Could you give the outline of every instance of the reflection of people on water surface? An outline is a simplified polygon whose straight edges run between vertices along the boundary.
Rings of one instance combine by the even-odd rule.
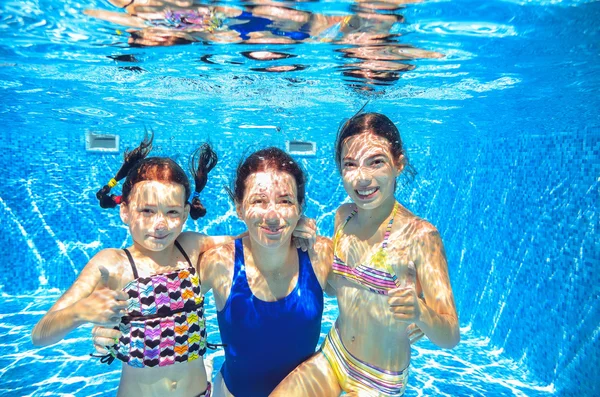
[[[442,54],[398,43],[399,34],[392,33],[396,24],[405,22],[399,11],[404,4],[418,2],[413,0],[358,1],[350,6],[351,13],[344,15],[332,15],[296,9],[266,0],[260,0],[249,5],[237,6],[196,4],[192,1],[134,0],[109,0],[114,5],[125,11],[85,10],[87,15],[129,27],[127,41],[130,46],[166,46],[195,43],[293,44],[304,43],[330,43],[344,46],[335,50],[349,61],[341,65],[342,73],[353,87],[363,90],[372,90],[372,85],[388,85],[398,80],[403,72],[412,70],[415,66],[401,61],[428,58],[441,58]],[[242,53],[244,57],[258,61],[268,61],[288,58],[295,55],[263,50]],[[307,69],[308,64],[256,66],[250,70],[264,72],[291,72]],[[118,34],[124,35],[122,31],[117,30]]]

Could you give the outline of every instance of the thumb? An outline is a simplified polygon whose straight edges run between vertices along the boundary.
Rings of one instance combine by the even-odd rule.
[[[109,288],[108,284],[109,282],[110,274],[108,270],[103,266],[99,266],[98,268],[100,272],[101,276],[101,278],[97,284],[97,288],[104,288],[108,289]]]
[[[417,279],[417,275],[416,268],[414,264],[414,262],[410,261],[407,266],[407,271],[405,281],[405,287],[416,287]]]

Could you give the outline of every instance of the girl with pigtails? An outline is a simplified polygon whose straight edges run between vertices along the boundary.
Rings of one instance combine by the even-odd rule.
[[[146,157],[151,150],[153,135],[149,136],[133,151],[125,153],[125,161],[116,176],[96,194],[102,208],[113,208],[119,205],[121,219],[128,226],[134,244],[126,249],[107,248],[97,253],[85,266],[73,284],[58,300],[37,324],[32,333],[33,344],[40,346],[53,344],[63,339],[72,330],[85,323],[93,323],[98,330],[108,330],[119,336],[105,343],[108,354],[103,360],[110,363],[116,358],[124,362],[117,396],[147,395],[192,396],[209,396],[211,387],[202,359],[207,347],[201,282],[196,271],[199,258],[206,250],[231,240],[231,237],[212,237],[194,232],[181,232],[189,214],[194,219],[204,216],[206,211],[199,199],[199,194],[206,184],[208,174],[217,162],[217,156],[209,144],[203,144],[194,154],[189,166],[196,185],[191,199],[188,203],[191,192],[190,182],[183,169],[171,159],[162,157]],[[110,194],[111,189],[125,177],[121,195]]]

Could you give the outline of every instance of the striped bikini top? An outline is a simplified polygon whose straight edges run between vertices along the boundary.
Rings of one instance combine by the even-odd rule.
[[[336,253],[337,245],[337,241],[341,232],[352,217],[357,213],[356,209],[352,211],[343,224],[336,232],[333,240],[334,250],[333,273],[345,278],[353,283],[364,287],[374,293],[382,295],[387,295],[389,290],[400,286],[396,275],[393,269],[388,263],[386,250],[394,219],[398,209],[399,205],[396,201],[392,214],[392,217],[388,224],[381,247],[370,259],[367,265],[362,264],[352,267],[348,266]]]
[[[201,292],[200,280],[188,256],[176,240],[175,245],[185,258],[189,265],[187,269],[181,269],[166,273],[157,274],[147,277],[139,277],[132,255],[127,249],[124,250],[130,262],[134,277],[122,290],[129,295],[127,314],[121,318],[121,323],[115,329],[121,330],[121,336],[116,344],[107,348],[113,359],[104,360],[110,363],[115,357],[131,366],[140,368],[172,365],[177,362],[186,362],[196,360],[204,354],[207,346],[204,313],[204,298]]]

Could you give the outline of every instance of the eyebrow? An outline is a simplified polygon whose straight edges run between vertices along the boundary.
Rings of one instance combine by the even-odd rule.
[[[385,153],[381,152],[377,153],[376,153],[367,157],[367,159],[372,159],[377,157],[381,157],[390,158]],[[355,158],[349,156],[345,156],[342,160],[357,161]]]

